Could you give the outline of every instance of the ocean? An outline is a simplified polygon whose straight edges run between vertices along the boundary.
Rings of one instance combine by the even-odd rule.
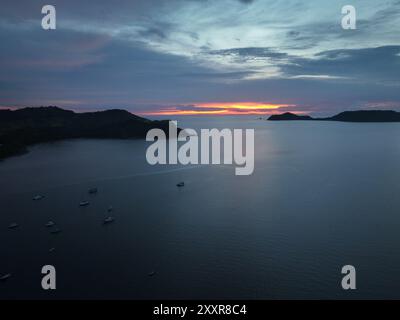
[[[71,299],[323,299],[400,298],[400,123],[351,123],[307,121],[277,122],[258,120],[254,117],[180,117],[177,124],[182,128],[232,128],[255,129],[255,156],[254,173],[249,176],[236,176],[233,165],[149,165],[146,161],[146,149],[151,143],[140,140],[68,140],[31,146],[30,153],[0,161],[0,275],[11,273],[11,277],[0,284],[0,298]],[[55,265],[57,278],[57,290],[44,291],[41,287],[41,268],[45,265]],[[341,286],[343,265],[354,265],[357,273],[357,289],[345,291]],[[104,225],[103,220],[111,214],[115,222]],[[55,221],[56,227],[45,227],[47,221]],[[44,195],[43,200],[33,201],[34,195]],[[88,194],[89,188],[98,188],[97,194]],[[183,188],[175,187],[180,180],[186,182]],[[18,228],[8,229],[10,223],[19,223]],[[79,207],[81,201],[89,201],[89,206]],[[59,228],[60,233],[51,233],[52,228]]]

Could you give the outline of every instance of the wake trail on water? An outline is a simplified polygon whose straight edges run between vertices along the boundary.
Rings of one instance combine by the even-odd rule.
[[[130,174],[111,177],[100,178],[94,179],[90,179],[77,182],[57,185],[52,186],[40,189],[42,192],[46,191],[50,191],[58,189],[63,188],[78,186],[83,184],[105,182],[110,181],[114,181],[133,178],[136,177],[141,177],[158,175],[165,174],[182,171],[195,169],[206,166],[204,165],[193,165],[179,168],[167,169],[160,170],[149,172],[145,172]],[[30,190],[21,192],[11,193],[8,195],[12,195],[25,194],[35,192],[39,192],[39,189]]]

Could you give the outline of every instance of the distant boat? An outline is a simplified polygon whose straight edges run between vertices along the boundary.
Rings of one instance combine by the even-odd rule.
[[[115,221],[115,218],[110,216],[111,217],[106,217],[108,218],[104,219],[103,224],[107,224],[111,223]]]
[[[7,227],[10,229],[14,229],[18,227],[19,225],[16,223],[12,223]]]
[[[51,252],[55,251],[55,248],[53,247],[49,249],[49,252]]]
[[[91,194],[97,194],[98,190],[97,188],[92,188],[90,189],[89,189],[88,193]]]
[[[55,229],[50,231],[51,234],[56,234],[61,233],[61,230],[57,228]]]
[[[184,182],[180,182],[175,186],[180,187],[184,187],[185,183]]]
[[[33,201],[37,201],[42,199],[45,197],[42,195],[37,195],[32,198]]]
[[[148,273],[148,276],[151,277],[155,275],[157,273],[154,271],[150,271],[152,272]]]
[[[113,207],[111,206],[109,206],[107,210],[108,212],[112,212],[113,211]]]
[[[52,221],[48,221],[50,222],[47,222],[45,226],[47,227],[51,227],[55,225],[56,224]]]
[[[0,277],[0,281],[5,281],[11,277],[11,274],[9,273],[7,274],[6,274]]]
[[[89,202],[87,201],[83,201],[81,202],[80,202],[79,206],[88,206],[89,204]]]

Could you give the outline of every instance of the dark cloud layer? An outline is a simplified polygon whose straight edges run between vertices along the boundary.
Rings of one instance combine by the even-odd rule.
[[[127,108],[135,112],[155,109],[173,105],[192,106],[194,102],[255,101],[297,105],[298,110],[324,113],[393,101],[400,101],[400,45],[393,43],[386,45],[369,45],[368,34],[373,28],[382,28],[382,34],[391,37],[390,30],[382,27],[386,20],[399,18],[400,14],[400,1],[393,1],[391,7],[376,10],[372,20],[360,19],[358,30],[353,33],[337,32],[337,25],[329,21],[309,21],[296,27],[284,26],[282,36],[285,45],[274,46],[272,41],[268,45],[240,46],[247,33],[246,25],[242,29],[236,30],[238,41],[235,47],[226,45],[224,35],[219,33],[233,28],[246,12],[263,1],[231,0],[227,9],[236,4],[241,14],[218,22],[209,34],[203,34],[201,28],[182,28],[179,14],[170,21],[161,20],[159,15],[170,13],[169,8],[187,6],[190,1],[102,1],[90,2],[53,0],[58,10],[59,27],[55,32],[40,29],[40,1],[13,1],[5,0],[0,15],[0,42],[2,46],[0,53],[0,106],[53,104],[80,109],[115,107]],[[353,39],[353,37],[365,41],[356,48],[339,47],[335,49],[325,49],[326,39]],[[187,27],[199,22],[189,15]],[[202,1],[206,9],[215,4],[211,1]],[[298,2],[290,2],[288,8],[298,8]],[[248,21],[249,26],[266,21]],[[269,68],[276,70],[276,74],[268,76]],[[280,3],[267,8],[279,8]]]

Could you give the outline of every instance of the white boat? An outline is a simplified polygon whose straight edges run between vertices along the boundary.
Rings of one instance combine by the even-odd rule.
[[[89,202],[87,201],[83,201],[81,202],[80,202],[79,206],[88,206],[89,204]]]
[[[19,225],[16,223],[12,223],[7,227],[10,229],[14,229],[18,227]]]
[[[42,199],[45,197],[42,195],[37,195],[32,198],[33,201],[37,201]]]
[[[50,222],[47,222],[45,226],[47,227],[51,227],[55,225],[56,224],[52,221],[48,221]]]
[[[51,234],[56,234],[61,233],[61,230],[57,228],[50,231]]]
[[[110,216],[111,217],[106,217],[108,218],[104,219],[103,223],[106,224],[107,224],[111,223],[115,221],[115,218]]]
[[[6,274],[0,277],[0,281],[4,281],[10,278],[11,276],[11,274],[9,273],[7,274]]]

